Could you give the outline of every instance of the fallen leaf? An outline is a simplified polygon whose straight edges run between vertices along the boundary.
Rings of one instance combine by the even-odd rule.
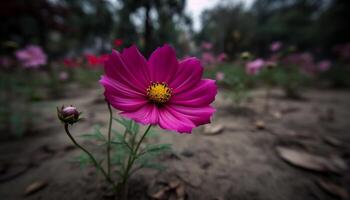
[[[222,132],[224,128],[222,125],[218,124],[214,125],[216,124],[212,125],[214,124],[208,124],[204,126],[204,129],[203,134],[208,135],[214,135],[218,134]]]
[[[277,147],[277,151],[279,156],[284,160],[292,165],[306,169],[312,170],[320,172],[324,172],[329,171],[337,173],[341,172],[346,165],[344,167],[344,163],[341,158],[337,157],[338,158],[330,158],[312,154],[302,150],[298,150],[285,147]]]
[[[162,200],[167,199],[167,195],[168,197],[167,193],[170,189],[169,187],[165,187],[161,189],[157,192],[151,195],[152,198],[158,200]]]
[[[274,118],[275,117],[277,119],[281,119],[282,118],[282,114],[281,113],[276,111],[277,112],[273,112],[272,114]]]
[[[185,198],[185,188],[183,184],[179,184],[177,188],[176,187],[176,192],[177,200],[184,200]]]
[[[255,122],[255,125],[256,129],[261,130],[265,129],[265,123],[263,121],[259,120]]]
[[[345,200],[345,199],[349,199],[350,196],[347,190],[341,186],[329,181],[322,180],[318,180],[317,182],[318,184],[322,189],[330,194],[338,197]]]
[[[176,180],[175,181],[171,181],[169,184],[169,186],[171,189],[175,189],[176,188],[180,185],[180,181]]]
[[[332,146],[338,147],[342,145],[342,142],[339,140],[335,138],[328,136],[327,136],[322,139],[328,144]]]
[[[30,195],[36,192],[37,192],[47,186],[48,183],[45,181],[36,181],[34,182],[33,182],[26,187],[24,194],[26,195]]]

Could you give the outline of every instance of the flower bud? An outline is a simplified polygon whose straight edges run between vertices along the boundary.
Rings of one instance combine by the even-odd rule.
[[[80,114],[81,114],[75,107],[71,106],[66,106],[68,107],[62,106],[60,110],[57,106],[57,111],[58,117],[63,123],[68,124],[73,124],[79,121],[80,119]]]

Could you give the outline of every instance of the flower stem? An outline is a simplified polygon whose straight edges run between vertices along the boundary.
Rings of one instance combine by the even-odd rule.
[[[130,175],[130,170],[131,170],[134,163],[138,156],[137,157],[137,153],[142,142],[149,131],[151,129],[152,125],[149,125],[145,131],[141,138],[137,144],[135,148],[131,153],[127,162],[127,166],[123,176],[123,180],[121,184],[122,184],[123,194],[123,199],[126,199],[127,193],[127,181]]]
[[[111,145],[111,131],[112,125],[113,115],[110,103],[108,101],[107,104],[110,116],[109,121],[108,133],[107,150],[107,173],[108,177],[110,177],[111,169],[111,161],[110,157]]]
[[[107,174],[105,171],[96,160],[92,154],[86,149],[79,144],[73,137],[70,132],[68,126],[67,122],[64,126],[65,130],[65,131],[69,137],[75,145],[77,147],[86,153],[90,158],[97,169],[100,170],[107,181],[108,182],[116,189],[117,188],[115,184]]]

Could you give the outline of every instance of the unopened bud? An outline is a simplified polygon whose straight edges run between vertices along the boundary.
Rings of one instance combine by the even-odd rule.
[[[80,115],[81,113],[75,108],[77,107],[70,106],[64,107],[66,106],[62,106],[60,110],[57,106],[57,111],[58,117],[63,123],[68,124],[73,124],[79,121],[80,119]]]

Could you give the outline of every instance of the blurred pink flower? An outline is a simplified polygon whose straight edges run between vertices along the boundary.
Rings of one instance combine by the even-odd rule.
[[[278,41],[273,42],[270,46],[270,50],[274,52],[280,50],[281,46],[282,48],[282,43]]]
[[[25,68],[37,68],[42,65],[45,65],[47,62],[47,57],[46,55],[41,48],[41,47],[34,45],[29,45],[24,48],[15,52],[16,57],[21,63]]]
[[[265,65],[265,61],[263,59],[259,58],[257,59],[247,63],[246,66],[246,73],[250,75],[256,75],[261,69]]]
[[[217,57],[217,61],[220,62],[222,62],[226,60],[227,59],[227,55],[224,53],[220,53]]]
[[[289,55],[285,58],[283,59],[283,63],[290,65],[294,65],[298,67],[300,67],[301,70],[311,75],[316,73],[318,71],[314,61],[314,58],[312,54],[308,52],[303,52],[305,53],[294,53]]]
[[[216,79],[217,81],[221,81],[224,80],[225,74],[222,72],[217,72],[216,75]]]
[[[202,54],[202,56],[201,60],[202,64],[206,66],[210,66],[216,64],[216,60],[214,55],[213,54],[209,52],[206,52]]]
[[[211,50],[213,46],[212,43],[208,42],[202,42],[201,47],[202,49],[207,50]]]
[[[135,46],[124,49],[123,52],[113,51],[109,58],[104,64],[105,73],[100,80],[105,89],[104,95],[110,104],[116,109],[120,111],[121,116],[132,119],[139,123],[147,125],[158,125],[163,129],[176,131],[182,133],[191,133],[192,129],[200,125],[210,123],[210,119],[215,110],[210,104],[214,101],[217,93],[217,88],[214,80],[206,79],[202,79],[203,69],[198,59],[193,57],[180,61],[177,60],[175,50],[167,44],[158,48],[153,52],[148,60],[144,58]]]
[[[328,60],[322,60],[324,61],[320,61],[317,65],[318,70],[322,72],[325,71],[329,70],[329,69],[331,66],[331,62]]]
[[[60,72],[59,75],[59,79],[62,81],[64,81],[68,79],[69,78],[69,74],[67,72],[63,71],[64,72]]]

